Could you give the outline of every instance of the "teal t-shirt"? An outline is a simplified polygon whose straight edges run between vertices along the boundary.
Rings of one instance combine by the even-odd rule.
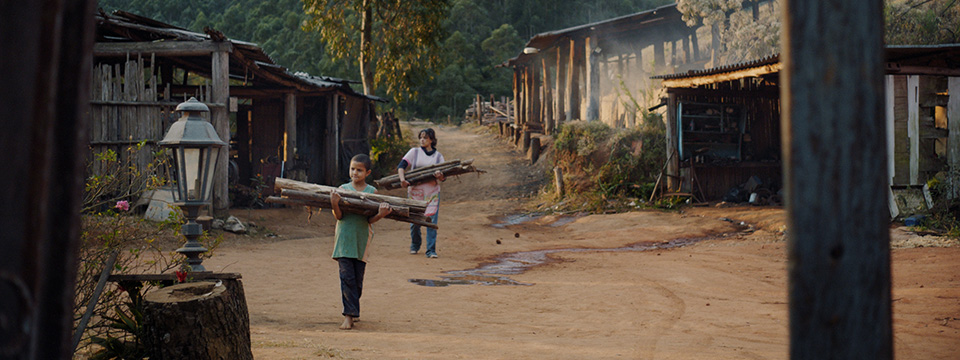
[[[346,258],[363,259],[368,241],[370,225],[367,216],[351,213],[343,212],[343,217],[337,223],[335,233],[335,243],[332,258]],[[353,187],[351,183],[345,183],[338,188],[354,191],[358,191]],[[367,183],[362,192],[367,193],[373,193],[377,190]]]

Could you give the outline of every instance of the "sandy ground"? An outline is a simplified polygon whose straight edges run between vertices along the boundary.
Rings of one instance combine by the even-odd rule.
[[[544,170],[528,164],[514,148],[485,133],[450,127],[438,128],[439,148],[448,159],[475,159],[475,165],[489,172],[478,176],[471,174],[443,183],[437,260],[408,254],[409,232],[407,224],[384,219],[377,224],[361,302],[361,320],[353,331],[337,330],[342,319],[337,263],[330,258],[335,220],[327,211],[308,222],[302,209],[232,210],[232,214],[261,228],[259,236],[228,234],[214,256],[203,263],[208,270],[241,273],[248,303],[254,356],[265,359],[785,359],[789,348],[784,213],[780,208],[740,207],[695,207],[679,212],[644,211],[575,217],[547,216],[507,226],[505,216],[522,213],[521,205],[536,192]],[[893,251],[894,344],[897,359],[960,359],[960,247],[930,247],[943,240],[915,235],[903,228],[892,227]]]

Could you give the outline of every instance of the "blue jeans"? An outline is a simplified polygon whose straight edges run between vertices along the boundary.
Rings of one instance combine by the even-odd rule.
[[[410,226],[411,238],[411,243],[410,250],[415,252],[419,251],[422,242],[421,231],[421,225],[411,224]],[[437,229],[427,227],[426,232],[427,236],[426,245],[426,257],[436,253],[436,245]],[[429,217],[432,223],[437,224],[439,211],[433,215]]]
[[[360,306],[359,301],[362,294],[363,281],[365,270],[365,262],[352,258],[336,258],[339,264],[339,268],[343,309],[342,315],[354,317],[359,317]]]

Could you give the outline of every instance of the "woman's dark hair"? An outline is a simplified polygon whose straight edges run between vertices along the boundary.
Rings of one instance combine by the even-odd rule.
[[[372,164],[371,160],[368,155],[364,154],[356,154],[351,160],[351,162],[354,162],[359,163],[364,165],[366,170],[371,170],[372,166]]]
[[[432,146],[435,148],[437,145],[437,140],[435,132],[432,128],[425,128],[418,133],[418,139],[424,132],[427,136],[432,142]]]

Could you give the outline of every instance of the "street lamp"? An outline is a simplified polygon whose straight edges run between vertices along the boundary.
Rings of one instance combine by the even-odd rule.
[[[196,272],[206,271],[199,256],[208,250],[197,241],[202,232],[202,227],[195,220],[198,216],[200,208],[209,203],[213,180],[220,150],[226,143],[222,141],[213,126],[202,117],[202,112],[209,112],[209,107],[192,96],[189,100],[178,105],[176,111],[182,111],[180,119],[173,124],[159,145],[172,150],[174,161],[168,168],[168,179],[172,182],[174,204],[181,207],[187,222],[181,226],[181,232],[188,241],[177,252],[186,255],[189,271]]]

